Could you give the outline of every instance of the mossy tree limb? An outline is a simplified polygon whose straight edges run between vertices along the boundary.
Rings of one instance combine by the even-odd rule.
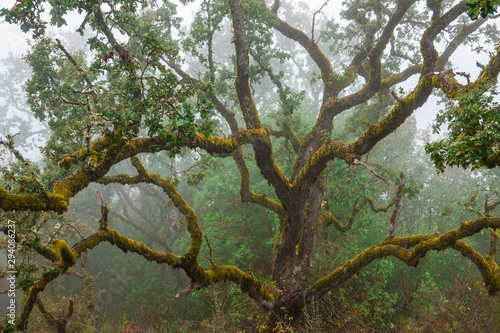
[[[135,176],[122,175],[106,176],[101,179],[104,184],[114,183],[127,184],[137,184],[143,182],[153,184],[160,187],[170,199],[174,205],[185,218],[186,220],[187,228],[191,236],[191,245],[189,249],[182,257],[189,261],[191,261],[195,264],[197,264],[197,259],[203,239],[202,238],[202,233],[197,220],[197,216],[189,205],[185,201],[181,195],[177,191],[174,185],[166,179],[156,174],[148,173],[140,160],[136,155],[131,158],[132,165],[136,168],[138,174]],[[170,263],[173,264],[175,260]]]
[[[139,254],[147,259],[160,263],[167,263],[173,267],[182,268],[192,280],[190,285],[184,290],[179,293],[178,297],[186,295],[195,290],[223,280],[231,281],[236,283],[262,306],[269,309],[269,304],[270,294],[261,287],[261,282],[252,275],[244,272],[233,266],[214,266],[212,270],[206,271],[198,263],[198,256],[202,241],[202,233],[197,221],[196,215],[175,188],[173,184],[167,180],[155,174],[148,173],[136,155],[132,159],[132,163],[138,172],[136,176],[119,175],[111,176],[107,176],[103,178],[103,183],[136,184],[142,182],[153,184],[162,188],[172,201],[175,207],[185,216],[187,227],[192,239],[190,249],[181,256],[167,255],[161,252],[150,249],[142,243],[136,242],[118,234],[117,232],[108,229],[107,232],[110,235],[108,241],[126,252],[131,251]],[[278,204],[273,202],[274,206]]]
[[[139,138],[132,140],[124,140],[119,131],[112,135],[106,136],[93,144],[104,151],[94,163],[83,168],[75,174],[56,183],[52,194],[10,194],[0,186],[0,208],[6,211],[23,211],[27,210],[36,211],[54,211],[62,214],[66,209],[69,203],[69,199],[85,188],[92,182],[96,181],[106,174],[115,163],[140,153],[152,153],[158,150],[170,150],[171,146],[166,145],[162,140],[151,138]],[[263,144],[269,144],[269,134],[265,129],[240,131],[227,139],[195,133],[194,137],[185,142],[185,146],[192,148],[200,148],[212,153],[229,155],[241,145],[249,143],[258,145]],[[92,155],[86,153],[88,148],[83,148],[76,155],[62,159],[61,164],[68,168],[79,160]],[[282,184],[286,179],[281,171],[274,179],[278,179]],[[273,165],[280,170],[275,161]]]
[[[235,88],[240,106],[244,117],[247,129],[255,129],[261,127],[260,118],[251,93],[249,72],[250,66],[248,51],[248,43],[246,33],[244,9],[240,1],[234,0],[228,0],[232,15],[234,35],[234,41],[236,53],[236,71]]]
[[[161,188],[185,218],[191,241],[189,249],[182,255],[158,251],[111,230],[107,223],[108,211],[101,197],[102,216],[98,231],[83,239],[70,249],[64,241],[57,240],[46,246],[32,246],[36,251],[53,262],[55,269],[42,276],[28,295],[29,303],[51,281],[71,268],[81,253],[103,242],[109,242],[125,252],[134,252],[148,260],[180,268],[191,278],[191,283],[179,296],[220,281],[231,281],[237,284],[256,301],[258,305],[280,320],[296,314],[304,304],[317,299],[375,260],[391,255],[414,267],[428,251],[451,248],[459,251],[477,266],[490,290],[498,290],[497,271],[495,260],[498,222],[489,216],[490,205],[485,206],[485,220],[475,220],[444,234],[418,235],[400,238],[394,236],[395,222],[403,193],[401,180],[395,199],[386,207],[377,208],[369,197],[354,203],[347,223],[340,223],[330,211],[321,214],[327,184],[325,172],[331,161],[337,159],[355,165],[381,141],[398,128],[426,101],[434,89],[441,89],[449,98],[476,85],[496,82],[500,67],[498,53],[492,57],[479,79],[468,85],[457,83],[453,71],[446,71],[447,62],[460,44],[487,20],[478,21],[458,27],[452,22],[467,10],[463,1],[450,8],[442,1],[427,1],[428,9],[421,10],[414,0],[403,0],[385,4],[378,3],[371,16],[369,6],[356,2],[346,4],[345,16],[359,34],[353,52],[346,52],[345,64],[333,64],[316,39],[284,22],[277,14],[280,2],[276,0],[270,10],[264,0],[260,1],[264,14],[259,18],[267,30],[272,27],[293,41],[305,53],[295,55],[297,60],[306,55],[319,70],[321,79],[315,90],[323,92],[315,125],[300,139],[298,130],[284,120],[276,131],[261,126],[260,116],[253,90],[252,66],[249,56],[255,32],[246,29],[254,23],[252,13],[260,3],[248,2],[229,0],[230,14],[224,4],[219,8],[221,20],[229,13],[234,33],[236,78],[234,88],[238,103],[234,110],[242,114],[247,129],[240,130],[234,112],[216,96],[218,82],[223,84],[221,95],[232,97],[225,84],[229,76],[216,78],[213,42],[216,28],[210,24],[210,1],[205,1],[202,10],[207,16],[202,24],[208,39],[208,58],[199,60],[207,82],[195,79],[176,62],[177,50],[162,39],[142,34],[142,25],[131,30],[129,44],[118,42],[114,34],[115,29],[128,30],[119,13],[105,5],[80,2],[54,2],[52,6],[86,12],[91,27],[104,36],[96,54],[105,53],[105,60],[97,58],[94,64],[100,66],[110,60],[107,74],[121,78],[114,93],[121,96],[103,104],[111,107],[110,120],[125,115],[133,121],[116,124],[115,129],[105,128],[84,148],[63,159],[59,166],[74,170],[72,175],[56,183],[52,194],[17,196],[0,188],[0,208],[6,210],[49,210],[63,213],[72,198],[93,182],[130,184],[149,183]],[[179,152],[182,146],[234,158],[241,176],[240,193],[242,201],[256,203],[277,214],[282,220],[274,246],[271,279],[273,290],[265,290],[253,275],[230,266],[212,264],[211,270],[205,270],[198,262],[203,237],[196,215],[171,182],[161,176],[147,172],[136,155],[161,151]],[[397,206],[390,218],[390,237],[351,260],[311,286],[310,282],[318,225],[331,223],[340,231],[348,231],[360,210],[368,204],[375,213]],[[152,132],[142,138],[138,128],[150,129],[169,118],[163,113],[148,126],[150,113],[158,112],[159,98],[144,98],[153,88],[156,76],[168,72],[173,83],[171,99],[187,100],[176,91],[195,84],[205,87],[187,98],[209,99],[228,124],[231,132],[220,138],[201,128],[183,133]],[[363,103],[369,103],[377,93],[390,97],[386,90],[420,73],[419,81],[411,92],[400,98],[394,94],[396,102],[386,117],[372,125],[352,143],[332,140],[334,117]],[[423,62],[401,54],[393,61],[396,37],[410,24],[404,20],[418,14],[428,14],[431,23],[421,21],[418,27],[425,29],[419,44]],[[250,174],[242,145],[252,145],[254,162],[276,194],[275,200],[251,190]],[[290,175],[285,174],[275,159],[271,136],[288,138],[297,154]],[[275,92],[287,114],[293,111],[284,93],[285,81],[281,82],[268,60],[255,53],[253,57],[277,88]],[[484,257],[461,240],[483,228],[492,228],[489,253]],[[59,42],[67,63],[86,92],[95,84]],[[129,157],[138,175],[107,175],[113,165]],[[43,0],[17,3],[12,15],[29,15],[29,4],[44,4]],[[149,36],[166,48],[154,55],[148,48]],[[439,55],[434,44],[442,35],[451,41]],[[121,7],[124,12],[139,16],[144,13],[130,1],[132,9]],[[102,77],[108,69],[88,67],[88,72]],[[498,155],[492,150],[489,165],[498,166]],[[25,304],[23,321],[28,319],[30,303]],[[123,101],[129,104],[118,110],[112,106]],[[82,98],[72,102],[79,107],[85,107]],[[355,82],[363,86],[356,93],[346,89],[355,89]],[[194,109],[199,106],[190,100],[186,104]],[[153,82],[143,78],[152,72]],[[141,44],[145,49],[134,54]],[[194,129],[199,120],[195,114]],[[16,22],[25,23],[19,16]]]
[[[348,279],[375,260],[383,258],[388,256],[392,256],[403,261],[406,265],[416,267],[421,259],[430,251],[442,251],[449,248],[456,248],[466,254],[469,259],[474,258],[474,263],[481,262],[481,271],[485,283],[490,293],[495,294],[500,291],[500,275],[494,271],[484,258],[481,260],[478,253],[469,246],[464,245],[464,242],[458,242],[463,238],[471,236],[479,232],[485,228],[496,228],[500,227],[500,217],[486,217],[466,222],[462,222],[460,227],[441,234],[419,235],[404,237],[388,237],[378,245],[369,248],[359,254],[355,257],[336,269],[325,277],[319,280],[306,290],[306,301],[314,301],[321,297],[327,292]],[[414,251],[407,251],[409,247],[414,247]]]
[[[490,229],[491,234],[490,239],[490,249],[485,259],[495,272],[498,273],[500,270],[495,260],[495,256],[498,248],[498,244],[497,243],[500,237],[499,236],[499,230],[498,228],[496,229]]]
[[[52,211],[60,213],[66,211],[68,204],[68,199],[60,195],[56,194],[11,194],[1,187],[0,188],[0,208],[5,211]]]
[[[461,253],[464,257],[468,258],[471,262],[475,264],[481,275],[485,284],[485,287],[491,295],[496,295],[500,290],[500,271],[497,264],[493,261],[489,260],[488,255],[486,258],[478,252],[474,250],[472,246],[463,241],[459,240],[451,247]]]
[[[57,265],[43,273],[41,278],[30,288],[27,297],[17,321],[17,326],[19,330],[23,331],[27,329],[29,315],[37,301],[40,293],[45,289],[46,285],[61,275],[65,274],[68,269],[74,265],[76,261],[85,251],[90,250],[104,241],[111,243],[121,249],[125,252],[129,251],[137,253],[149,260],[152,260],[159,263],[166,263],[174,267],[180,267],[181,258],[169,253],[162,252],[150,249],[142,243],[137,242],[121,235],[117,232],[108,228],[107,223],[108,209],[99,194],[101,205],[101,218],[99,222],[99,230],[93,234],[79,241],[70,249],[65,241],[61,240],[54,240],[52,246],[48,248],[37,246],[32,246],[38,253],[50,260]]]
[[[286,213],[282,205],[269,198],[265,195],[257,194],[250,190],[250,173],[248,168],[246,165],[243,154],[243,147],[240,147],[234,151],[232,155],[236,163],[239,170],[241,176],[240,191],[240,197],[243,202],[250,202],[258,204],[263,206],[278,214],[282,219]]]

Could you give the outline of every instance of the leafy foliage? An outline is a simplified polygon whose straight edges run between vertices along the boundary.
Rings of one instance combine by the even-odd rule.
[[[496,13],[496,7],[500,4],[500,0],[466,0],[466,4],[468,8],[467,13],[472,20],[476,20],[480,14],[482,18],[486,18],[488,14],[492,14]]]
[[[477,168],[482,167],[496,167],[498,163],[490,162],[489,158],[500,151],[500,111],[498,103],[493,100],[497,94],[495,90],[486,91],[480,88],[476,88],[472,91],[460,94],[457,98],[447,102],[446,110],[439,113],[433,127],[434,133],[439,133],[443,125],[447,124],[449,132],[447,138],[426,145],[426,149],[438,169],[443,172],[445,165]]]

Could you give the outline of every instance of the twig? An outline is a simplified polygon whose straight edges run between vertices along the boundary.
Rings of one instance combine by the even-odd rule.
[[[394,236],[394,233],[396,221],[401,207],[401,201],[403,194],[403,189],[405,184],[404,179],[404,175],[402,171],[400,174],[400,178],[398,187],[397,191],[395,207],[393,213],[391,214],[390,221],[390,225],[388,235],[388,237]]]
[[[391,184],[387,180],[378,174],[367,164],[357,159],[354,159],[352,162],[353,165],[361,165],[364,167],[376,177],[382,180],[388,184]]]
[[[102,215],[100,221],[99,219],[99,224],[100,228],[102,227],[107,228],[108,226],[108,215],[109,211],[107,206],[106,205],[100,192],[98,191],[96,191],[98,197],[100,202],[101,209],[101,213]]]
[[[206,235],[204,236],[207,243],[207,245],[209,249],[209,261],[211,262],[212,266],[214,266],[213,259],[213,252],[211,247],[207,236]]]
[[[392,90],[390,90],[390,92],[393,97],[397,102],[401,103],[403,100]]]
[[[322,9],[328,4],[329,0],[328,0],[313,14],[312,27],[311,36],[311,40],[314,41],[314,37],[315,23],[315,18],[317,14],[322,13]]]
[[[465,77],[467,81],[467,84],[470,84],[471,83],[470,78],[470,74],[469,74],[465,72],[457,72],[454,74],[459,75]]]
[[[4,141],[4,140],[0,138],[0,144],[3,145],[8,148],[21,163],[26,167],[28,171],[39,184],[44,188],[44,186],[38,178],[36,174],[33,170],[33,168],[32,164],[27,161],[18,150],[14,148],[14,137],[20,133],[18,133],[14,135],[7,134],[7,140],[9,141]]]
[[[492,203],[493,204],[489,204],[489,197],[487,193],[486,195],[484,207],[484,212],[483,216],[490,216],[490,211],[494,209],[494,208],[500,204],[500,200],[497,201]]]

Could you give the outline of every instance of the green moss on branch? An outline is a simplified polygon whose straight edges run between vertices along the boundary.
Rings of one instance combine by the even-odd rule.
[[[329,274],[312,285],[306,292],[306,302],[314,301],[321,297],[330,290],[351,277],[373,261],[389,256],[392,256],[401,260],[407,265],[416,267],[421,259],[430,251],[441,251],[450,248],[456,249],[476,264],[482,275],[485,283],[490,293],[495,294],[500,291],[500,272],[471,247],[464,243],[461,239],[471,236],[487,228],[494,228],[496,229],[500,227],[500,217],[483,217],[478,219],[461,223],[460,227],[449,231],[443,234],[437,234],[417,235],[406,237],[396,237],[392,236],[387,238],[378,245],[370,247]],[[414,247],[414,251],[407,251],[409,247]]]
[[[67,209],[69,200],[64,196],[57,194],[27,194],[17,195],[8,193],[6,190],[0,187],[0,209],[7,211],[53,211],[58,213],[62,213]]]

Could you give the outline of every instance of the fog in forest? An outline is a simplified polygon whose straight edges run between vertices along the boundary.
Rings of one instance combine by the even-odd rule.
[[[0,306],[6,313],[0,320],[1,332],[500,332],[500,271],[496,254],[500,224],[500,108],[496,91],[500,65],[497,1],[331,1],[211,0],[187,1],[138,0],[82,1],[11,0],[0,3],[0,230]]]

